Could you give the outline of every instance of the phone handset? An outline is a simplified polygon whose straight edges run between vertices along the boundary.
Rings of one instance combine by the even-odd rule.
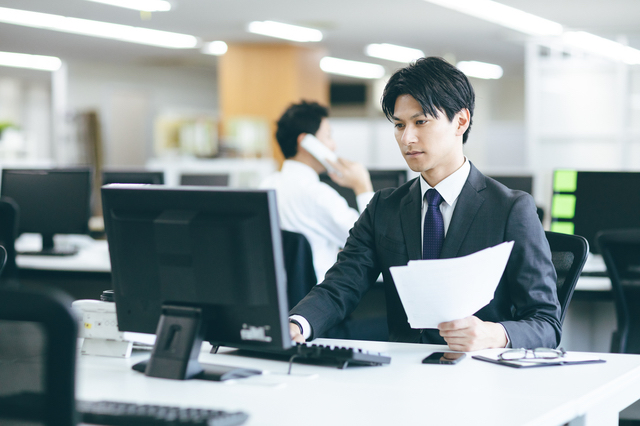
[[[327,160],[329,160],[333,162],[337,162],[338,158],[336,154],[312,134],[306,134],[301,143],[301,146],[317,159],[329,172],[336,172],[336,170],[331,166]]]

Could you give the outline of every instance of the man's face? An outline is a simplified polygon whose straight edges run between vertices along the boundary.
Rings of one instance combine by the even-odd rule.
[[[459,168],[465,162],[462,147],[462,135],[468,126],[465,109],[456,114],[451,122],[442,111],[437,118],[424,114],[421,106],[412,96],[404,94],[398,97],[396,101],[392,120],[394,124],[394,134],[402,154],[411,170],[422,174],[429,184],[433,186]]]
[[[323,118],[319,127],[315,135],[315,137],[333,151],[335,151],[337,147],[335,142],[332,138],[330,122],[327,118]]]

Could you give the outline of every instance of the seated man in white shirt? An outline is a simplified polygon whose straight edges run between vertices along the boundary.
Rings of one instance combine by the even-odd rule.
[[[312,134],[334,152],[336,145],[331,136],[331,130],[327,108],[314,102],[303,102],[289,106],[278,121],[276,137],[285,158],[282,170],[266,178],[261,184],[260,188],[272,188],[276,190],[277,203],[282,229],[303,234],[309,242],[313,253],[314,268],[318,282],[323,281],[326,271],[335,263],[338,251],[344,246],[350,229],[361,213],[349,207],[346,200],[328,185],[320,181],[319,174],[327,170],[316,158],[300,145],[305,135]],[[359,210],[363,211],[373,195],[372,185],[368,171],[362,164],[339,158],[337,162],[329,163],[337,170],[328,174],[340,186],[350,188],[355,192]]]

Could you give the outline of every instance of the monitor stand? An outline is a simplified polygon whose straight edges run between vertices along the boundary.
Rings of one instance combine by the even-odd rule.
[[[42,233],[42,251],[29,251],[19,252],[19,254],[24,255],[56,256],[69,256],[74,255],[78,253],[77,247],[71,246],[62,248],[54,246],[54,234],[46,234]]]
[[[219,381],[241,378],[262,374],[261,370],[241,368],[219,365],[200,364],[198,360],[205,331],[205,326],[202,320],[202,309],[195,307],[172,305],[163,305],[160,320],[158,324],[156,341],[150,359],[137,364],[132,367],[134,370],[144,372],[147,376],[179,380],[196,379]]]

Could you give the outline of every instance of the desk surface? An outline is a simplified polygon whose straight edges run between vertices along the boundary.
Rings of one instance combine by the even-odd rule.
[[[78,253],[74,255],[66,256],[17,255],[16,260],[17,266],[22,269],[49,270],[56,271],[89,272],[111,273],[111,268],[107,240],[95,240],[86,235],[55,235],[55,244],[63,247],[71,245],[78,248]],[[38,234],[23,234],[16,242],[16,251],[40,250],[42,246],[41,239]]]
[[[251,416],[246,425],[341,425],[346,424],[391,425],[427,424],[432,425],[453,425],[532,426],[574,424],[598,426],[617,425],[619,411],[640,398],[640,355],[600,354],[607,362],[603,364],[579,365],[518,370],[467,358],[458,365],[423,365],[420,360],[433,351],[442,350],[441,346],[379,342],[319,340],[320,344],[337,343],[390,353],[392,357],[391,365],[372,367],[350,367],[344,370],[325,366],[315,366],[294,363],[291,376],[286,376],[287,362],[243,357],[227,353],[213,355],[208,353],[208,344],[203,345],[200,362],[264,369],[270,374],[230,382],[184,381],[150,378],[131,370],[130,366],[149,354],[136,353],[129,359],[83,356],[79,358],[77,398],[87,400],[110,400],[246,411]]]

